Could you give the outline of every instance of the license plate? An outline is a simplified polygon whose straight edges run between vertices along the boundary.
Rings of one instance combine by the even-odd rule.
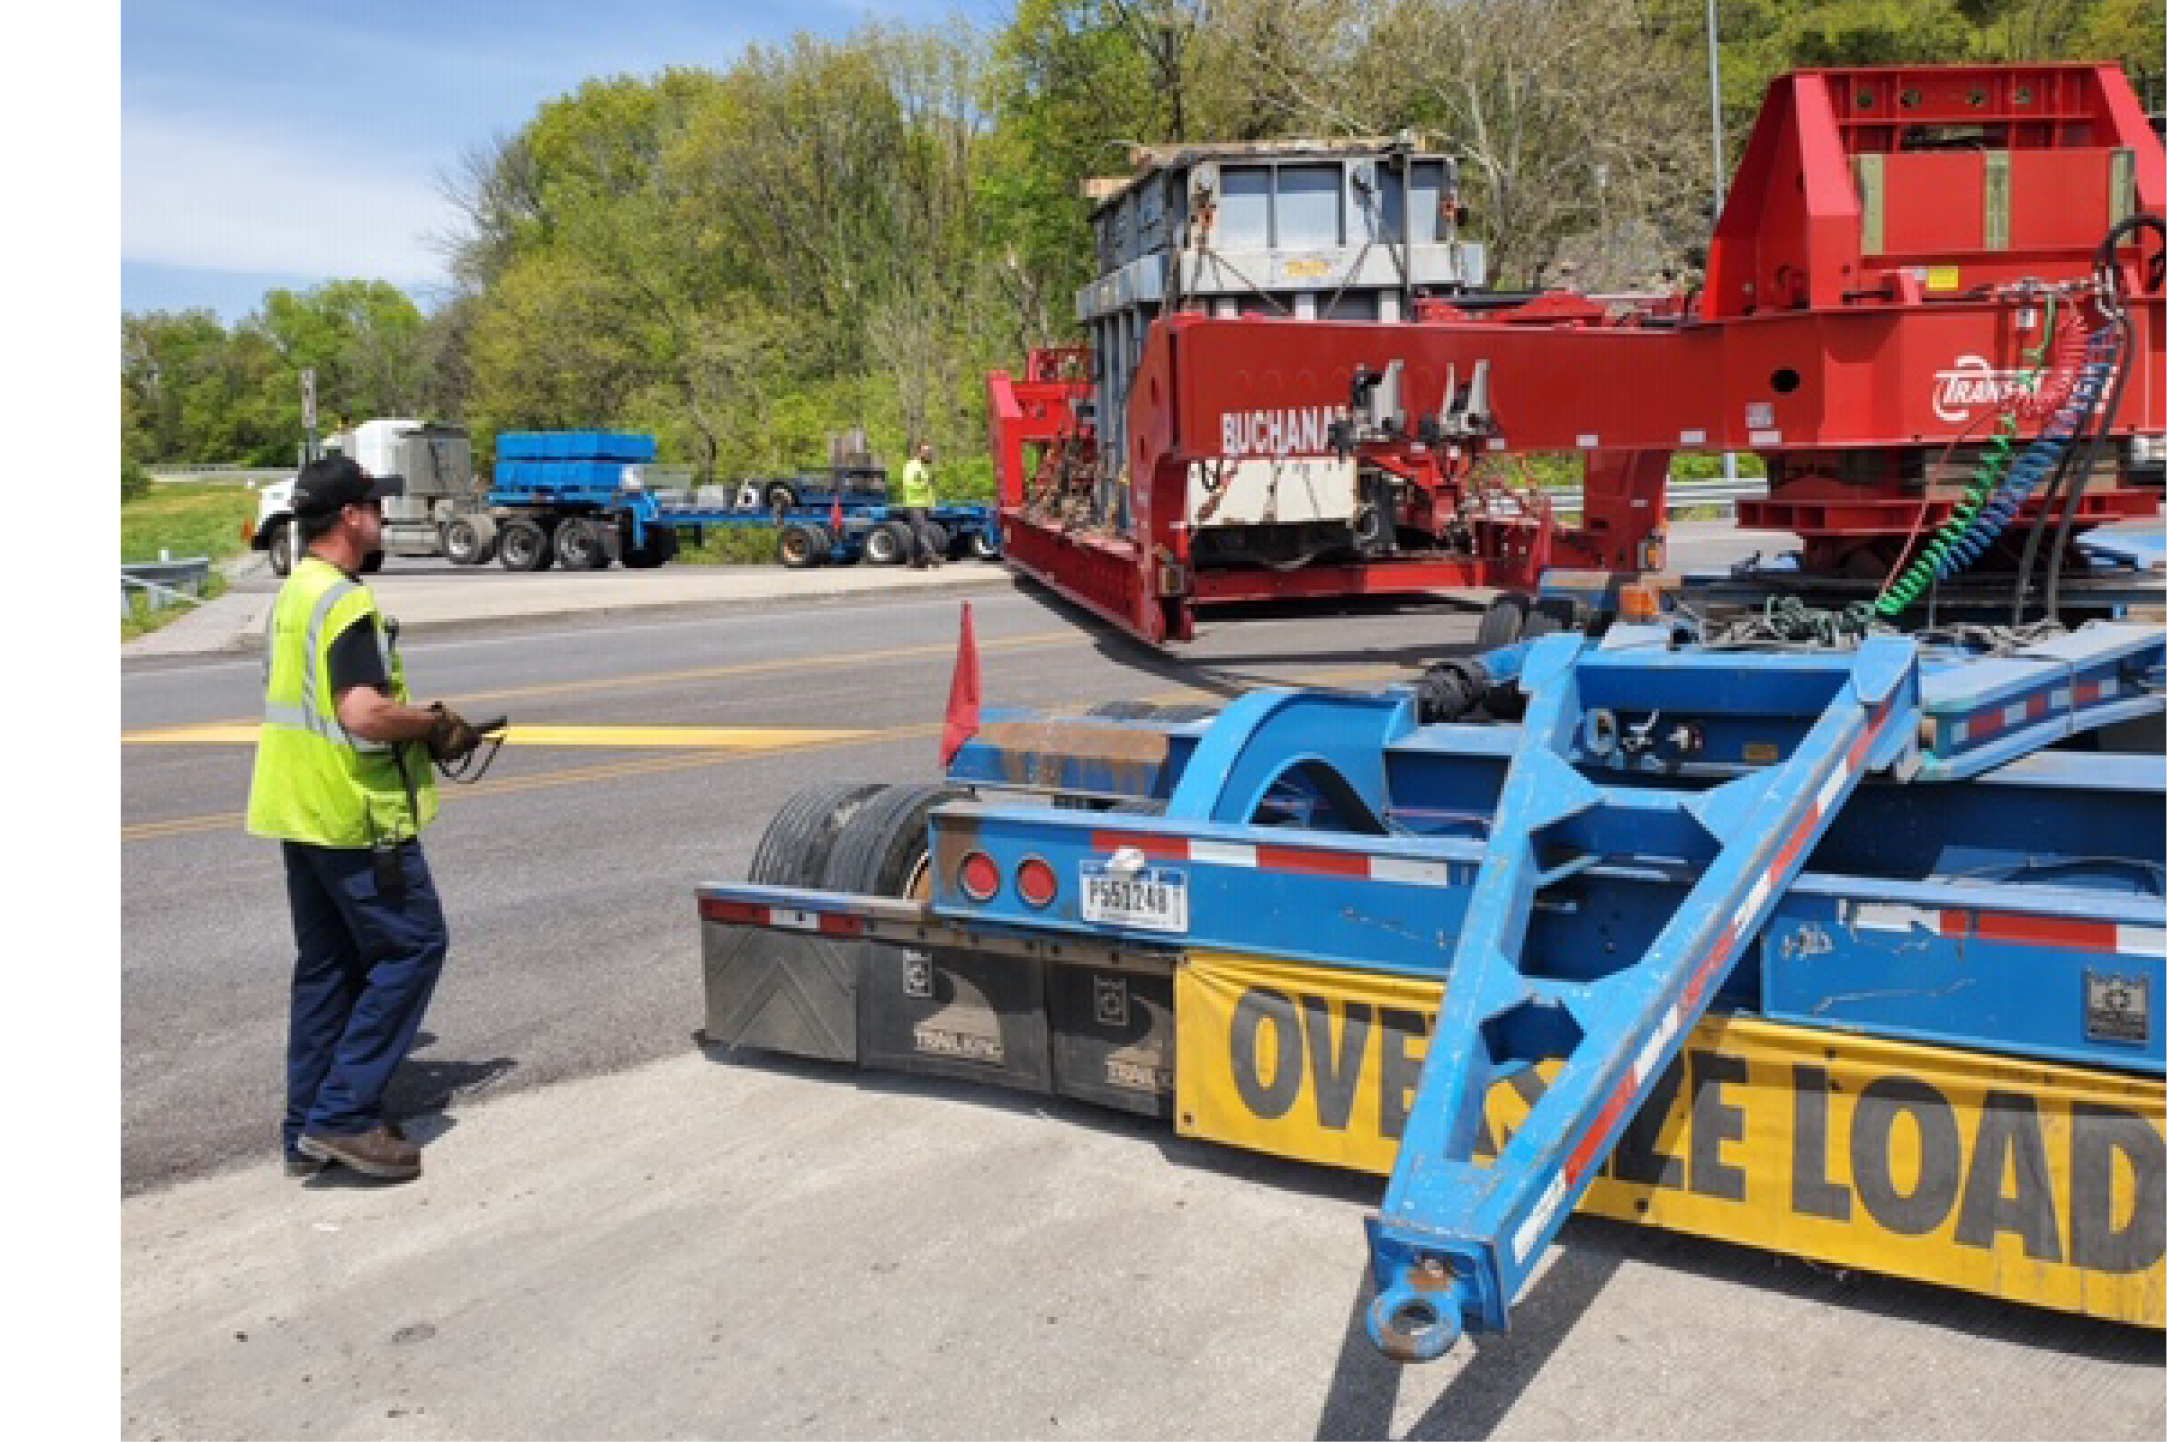
[[[1081,913],[1083,920],[1142,929],[1180,933],[1189,929],[1186,873],[1171,867],[1150,867],[1115,873],[1106,862],[1088,860],[1081,863],[1082,897]]]

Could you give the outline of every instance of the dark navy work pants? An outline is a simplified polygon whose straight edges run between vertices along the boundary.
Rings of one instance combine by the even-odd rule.
[[[446,957],[449,933],[420,843],[411,840],[398,848],[403,895],[381,895],[373,855],[366,849],[327,848],[289,841],[281,843],[297,951],[291,990],[287,1099],[282,1136],[288,1157],[295,1156],[300,1134],[351,1135],[371,1131],[383,1122],[383,1096],[412,1045]]]

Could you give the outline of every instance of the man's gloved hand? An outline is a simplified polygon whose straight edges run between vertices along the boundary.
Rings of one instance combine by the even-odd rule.
[[[442,765],[457,762],[472,753],[482,740],[481,733],[457,714],[438,702],[429,707],[437,717],[427,737],[427,747],[432,761]]]

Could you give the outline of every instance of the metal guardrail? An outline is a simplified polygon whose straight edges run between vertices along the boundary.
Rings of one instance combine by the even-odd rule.
[[[1667,487],[1666,515],[1683,510],[1714,506],[1722,507],[1727,514],[1734,514],[1737,500],[1766,498],[1767,483],[1761,478],[1742,478],[1738,480],[1670,481]],[[1551,493],[1551,506],[1559,514],[1578,514],[1584,509],[1584,498],[1577,492],[1567,494]]]
[[[168,557],[159,562],[123,564],[120,569],[122,618],[134,614],[134,597],[142,596],[152,611],[163,610],[174,604],[199,605],[209,578],[211,563],[207,556],[174,561]]]
[[[144,467],[144,473],[155,482],[169,482],[199,480],[230,480],[254,485],[265,482],[291,479],[296,473],[293,467],[274,468],[246,467],[235,464],[220,465],[153,465]]]

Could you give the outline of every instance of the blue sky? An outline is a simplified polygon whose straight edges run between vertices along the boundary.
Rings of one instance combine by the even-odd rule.
[[[799,30],[838,37],[868,19],[920,25],[958,13],[990,26],[1012,11],[1006,0],[712,0],[435,0],[347,0],[127,0],[120,10],[121,303],[124,311],[214,308],[228,324],[251,312],[271,287],[303,288],[337,277],[381,278],[399,284],[427,309],[445,293],[442,255],[431,239],[452,230],[456,215],[439,190],[465,155],[519,129],[543,103],[593,76],[654,73],[669,65],[728,68],[751,43],[780,41]]]

